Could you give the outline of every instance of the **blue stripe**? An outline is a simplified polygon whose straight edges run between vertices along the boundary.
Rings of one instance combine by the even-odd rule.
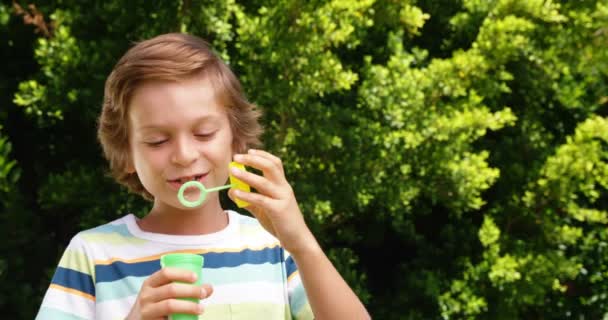
[[[295,262],[291,256],[289,256],[285,262],[286,266],[287,277],[289,278],[292,274],[298,270],[297,266],[295,263]]]
[[[134,295],[136,296],[140,290],[143,283],[148,277],[127,277],[114,282],[105,282],[96,284],[96,293],[97,291],[96,302],[99,303],[111,300],[115,300]]]
[[[203,283],[208,283],[216,286],[230,284],[242,284],[250,282],[258,282],[273,283],[282,286],[284,282],[283,275],[283,266],[279,264],[271,264],[267,263],[258,265],[248,264],[243,265],[233,268],[205,268],[202,275]],[[106,301],[121,299],[130,296],[136,296],[140,290],[143,282],[147,279],[147,275],[143,277],[126,277],[113,282],[104,282],[96,284],[96,302],[99,303]]]
[[[126,237],[130,237],[134,236],[130,233],[126,224],[112,225],[114,224],[107,224],[82,232],[86,235],[93,234],[109,234],[116,233]]]
[[[269,263],[274,264],[282,262],[280,245],[275,247],[258,250],[245,249],[239,252],[211,252],[203,254],[204,260],[204,269],[211,269],[229,267],[234,267],[245,264],[258,264]],[[160,269],[160,264],[158,259],[149,261],[132,263],[127,263],[119,261],[106,265],[95,265],[96,283],[116,281],[129,276],[139,277],[148,276]]]
[[[298,315],[301,311],[303,307],[304,307],[309,303],[305,289],[301,283],[293,290],[293,291],[289,297],[289,302],[292,312],[294,315]]]
[[[61,267],[57,267],[57,268],[52,280],[52,283],[68,288],[73,289],[95,296],[95,289],[91,275],[74,270],[66,268]]]

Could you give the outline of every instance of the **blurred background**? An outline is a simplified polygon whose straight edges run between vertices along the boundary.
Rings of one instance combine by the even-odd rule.
[[[80,230],[105,223],[129,212],[142,216],[151,205],[113,183],[96,138],[96,121],[102,101],[104,81],[119,57],[135,42],[166,32],[187,32],[207,39],[241,79],[248,98],[264,110],[265,148],[281,157],[308,223],[335,265],[377,319],[608,319],[608,5],[607,1],[495,0],[316,0],[120,1],[2,1],[0,13],[0,310],[19,319],[33,319],[65,245]]]

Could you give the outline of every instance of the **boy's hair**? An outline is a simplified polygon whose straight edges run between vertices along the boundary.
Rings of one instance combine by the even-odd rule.
[[[259,137],[263,130],[258,121],[261,115],[260,111],[244,97],[240,83],[227,65],[216,55],[205,41],[197,37],[184,34],[171,33],[158,36],[138,43],[126,52],[116,65],[106,81],[102,111],[98,121],[98,138],[102,146],[104,155],[109,162],[112,176],[121,184],[125,185],[130,190],[152,200],[153,196],[144,188],[136,173],[127,174],[126,169],[130,160],[128,108],[132,97],[137,88],[147,81],[161,81],[178,82],[196,77],[207,78],[212,83],[220,104],[226,108],[233,136],[233,143],[232,147],[234,152],[244,152],[247,148],[260,145]]]

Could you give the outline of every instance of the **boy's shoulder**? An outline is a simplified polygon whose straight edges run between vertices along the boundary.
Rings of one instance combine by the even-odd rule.
[[[128,227],[129,220],[134,220],[135,219],[132,213],[124,216],[107,223],[94,227],[80,231],[72,238],[72,242],[99,243],[113,243],[125,241],[128,239],[132,242],[133,236]]]
[[[128,224],[129,220],[133,220],[135,218],[131,213],[127,215],[123,216],[112,221],[101,225],[80,231],[77,235],[84,236],[99,234],[111,234],[116,233],[126,235],[128,235]]]

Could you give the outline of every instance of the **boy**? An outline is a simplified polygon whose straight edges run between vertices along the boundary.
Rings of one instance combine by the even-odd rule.
[[[239,81],[202,39],[182,34],[166,34],[138,43],[122,57],[106,81],[104,102],[99,122],[98,135],[113,175],[118,182],[153,202],[150,212],[141,220],[130,214],[108,224],[76,234],[65,251],[38,313],[37,319],[162,319],[173,313],[201,314],[202,319],[369,319],[367,311],[330,262],[306,225],[292,190],[285,177],[280,159],[268,152],[248,148],[257,145],[262,129],[258,123],[259,113],[243,96]],[[229,198],[249,202],[247,209],[257,220],[221,208],[218,193],[209,193],[204,203],[197,208],[187,208],[178,201],[177,194],[181,184],[196,179],[208,188],[224,185],[229,177],[229,164],[232,160],[260,170],[260,175],[232,168],[230,173],[256,189],[257,193],[229,190]],[[187,252],[204,255],[205,259],[202,275],[205,284],[201,286],[185,284],[195,282],[195,275],[190,272],[168,268],[160,269],[159,256],[171,252]],[[186,297],[201,298],[201,305],[178,298]],[[199,194],[189,188],[185,194],[189,199]]]

